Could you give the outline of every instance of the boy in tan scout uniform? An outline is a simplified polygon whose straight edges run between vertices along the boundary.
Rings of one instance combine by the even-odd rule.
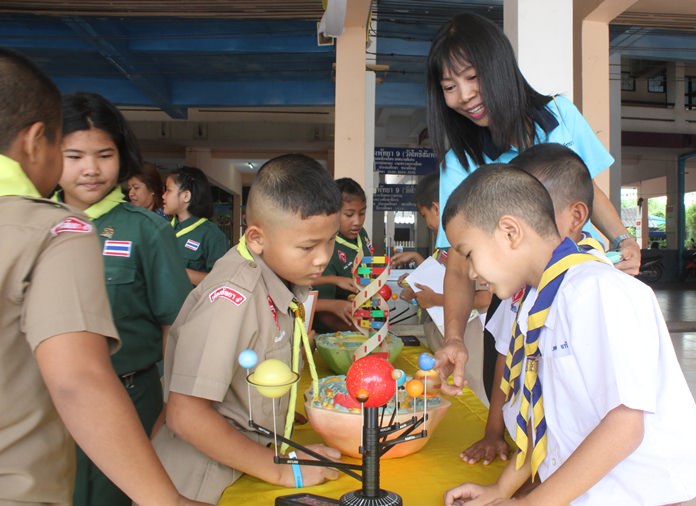
[[[109,361],[109,350],[119,346],[104,285],[96,280],[104,278],[96,234],[85,215],[41,197],[50,194],[62,172],[60,95],[54,84],[25,58],[0,48],[0,262],[0,459],[0,503],[4,505],[71,504],[75,451],[68,430],[105,472],[139,504],[194,504],[179,496],[162,468]]]
[[[250,190],[247,208],[248,227],[241,242],[218,261],[203,281],[188,297],[169,333],[165,357],[165,377],[166,423],[154,438],[155,449],[180,492],[207,501],[217,501],[226,487],[247,473],[267,482],[287,487],[297,485],[291,466],[273,464],[274,450],[268,447],[270,441],[248,431],[249,408],[256,423],[273,428],[272,401],[252,390],[249,403],[246,379],[247,371],[238,365],[238,354],[247,349],[255,350],[260,361],[274,357],[290,365],[294,320],[289,308],[293,300],[303,302],[309,286],[321,275],[333,252],[334,240],[339,227],[340,193],[327,171],[315,161],[302,155],[285,155],[267,162],[260,170]],[[300,468],[305,487],[338,477],[335,470],[312,466]],[[277,411],[276,428],[281,433],[288,410],[288,396],[283,396]],[[339,451],[316,444],[314,450],[334,460],[340,456]]]

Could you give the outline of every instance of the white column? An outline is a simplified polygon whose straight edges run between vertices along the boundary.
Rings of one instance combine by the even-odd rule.
[[[667,101],[674,104],[674,115],[676,123],[685,122],[686,118],[686,111],[684,105],[684,99],[686,91],[685,66],[684,62],[669,62],[667,65],[666,85],[667,93]]]
[[[667,249],[678,249],[678,208],[679,204],[678,199],[677,160],[675,156],[671,165],[671,169],[666,171],[666,190],[667,200],[665,218],[666,218],[665,229],[667,240]]]
[[[334,174],[335,178],[350,177],[357,181],[365,190],[368,202],[365,227],[369,234],[372,228],[372,195],[373,191],[372,176],[374,156],[374,130],[375,76],[373,72],[366,71],[366,40],[367,26],[372,0],[351,0],[347,2],[344,29],[336,41],[336,90],[335,111]]]
[[[573,0],[504,0],[504,29],[515,50],[519,66],[527,80],[536,90],[543,94],[561,94],[573,101]]]
[[[372,71],[365,71],[365,93],[364,114],[365,112],[364,163],[363,188],[366,194],[367,200],[367,207],[366,218],[364,226],[368,232],[374,243],[375,240],[374,235],[375,230],[373,222],[373,199],[375,183],[374,169],[374,165],[376,106],[376,73]],[[366,63],[376,63],[377,39],[373,34],[369,38],[367,48],[369,52],[366,57]],[[377,27],[377,22],[373,19],[371,23],[371,34],[376,33]]]
[[[621,127],[621,53],[617,52],[610,55],[609,66],[610,122],[610,134],[609,138],[610,148],[610,152],[615,161],[611,168],[610,177],[610,192],[608,195],[612,203],[617,210],[621,209],[622,162]]]

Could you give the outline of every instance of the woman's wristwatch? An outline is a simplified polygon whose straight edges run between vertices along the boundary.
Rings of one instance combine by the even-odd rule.
[[[619,235],[612,240],[612,245],[611,250],[618,250],[619,247],[621,243],[622,242],[627,239],[632,239],[633,235],[629,233]]]

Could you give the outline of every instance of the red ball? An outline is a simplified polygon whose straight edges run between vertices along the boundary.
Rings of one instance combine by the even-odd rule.
[[[392,291],[391,288],[387,285],[385,284],[380,288],[378,292],[383,299],[389,301],[392,295]]]
[[[364,404],[365,407],[378,407],[384,405],[394,396],[395,390],[395,383],[391,375],[394,368],[388,361],[383,358],[372,355],[369,355],[354,362],[349,369],[346,376],[346,384],[348,392],[352,398],[358,401],[364,398],[365,391],[368,393],[368,397]]]

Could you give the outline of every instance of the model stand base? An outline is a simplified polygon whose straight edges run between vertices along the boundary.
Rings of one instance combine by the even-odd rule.
[[[402,498],[395,493],[383,490],[380,490],[376,497],[366,497],[361,489],[344,494],[340,499],[340,506],[403,506]]]

